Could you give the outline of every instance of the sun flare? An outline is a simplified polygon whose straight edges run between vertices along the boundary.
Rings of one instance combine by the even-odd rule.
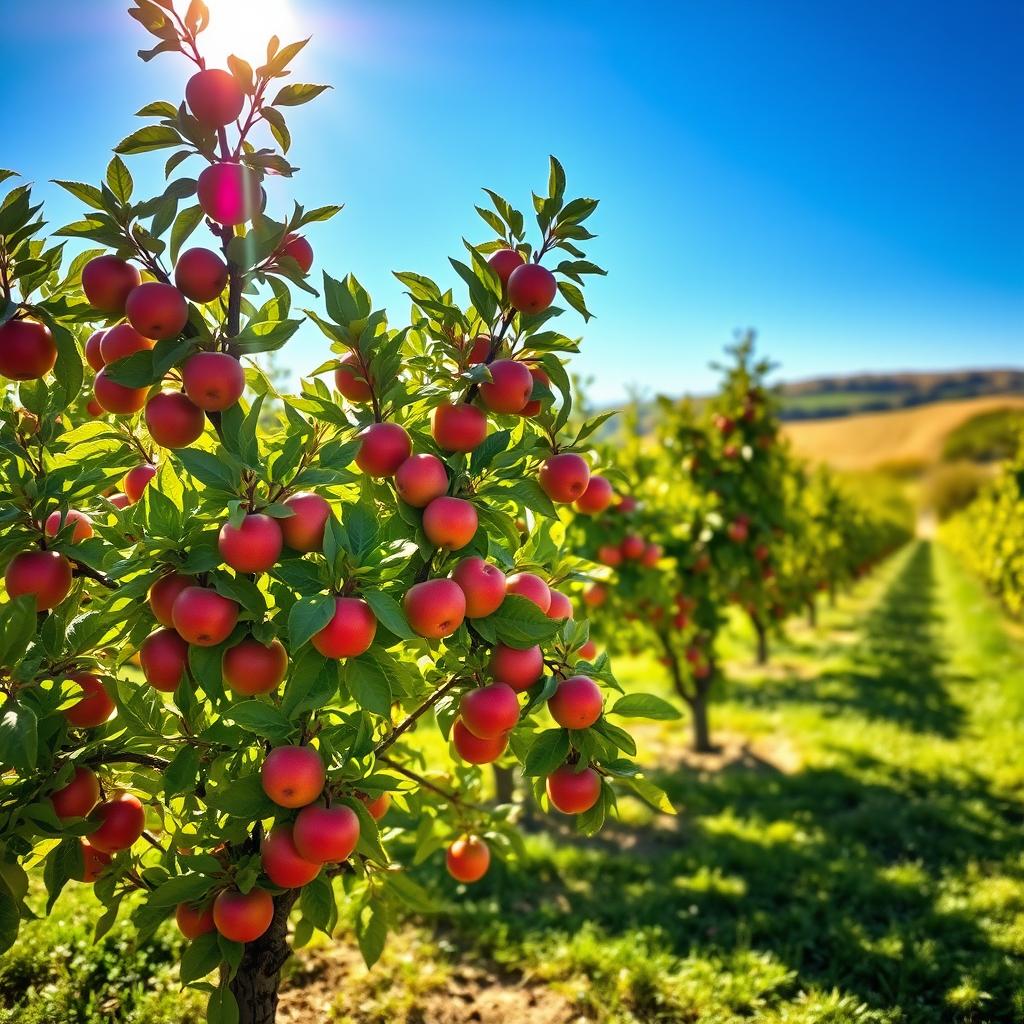
[[[211,66],[223,66],[228,55],[234,54],[255,65],[262,63],[265,58],[265,47],[271,36],[277,35],[282,42],[292,42],[298,35],[295,17],[288,0],[208,0],[210,23],[200,37],[200,48]]]

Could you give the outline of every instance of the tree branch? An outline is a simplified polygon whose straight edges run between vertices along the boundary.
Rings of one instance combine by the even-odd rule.
[[[409,731],[416,722],[426,711],[432,707],[460,681],[460,677],[452,677],[438,688],[387,735],[376,747],[374,752],[378,757],[398,740],[405,733]]]
[[[466,801],[459,796],[431,782],[422,776],[408,769],[386,756],[379,756],[378,760],[403,776],[455,805],[465,808],[488,813],[488,809],[474,803]]]

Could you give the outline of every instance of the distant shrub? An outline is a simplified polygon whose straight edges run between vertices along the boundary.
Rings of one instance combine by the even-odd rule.
[[[974,462],[960,460],[938,465],[922,479],[922,505],[935,513],[939,520],[943,521],[970,504],[975,500],[984,486],[991,478],[991,474],[987,468]]]
[[[950,433],[946,440],[943,451],[943,460],[949,462],[967,460],[975,462],[986,462],[999,461],[1013,457],[1017,451],[1024,429],[1024,411],[1013,408],[1004,408],[981,413],[966,421]]]

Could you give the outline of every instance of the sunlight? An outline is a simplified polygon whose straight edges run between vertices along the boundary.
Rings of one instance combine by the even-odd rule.
[[[266,44],[270,37],[276,34],[283,44],[294,41],[299,35],[294,14],[289,0],[208,0],[210,24],[200,37],[200,48],[211,66],[224,66],[228,55],[235,54],[256,66],[265,60]]]

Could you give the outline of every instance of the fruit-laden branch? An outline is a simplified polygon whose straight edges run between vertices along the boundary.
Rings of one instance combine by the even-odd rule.
[[[484,812],[488,810],[480,805],[464,800],[460,796],[433,783],[422,776],[406,768],[387,756],[379,756],[378,760],[393,770],[426,789],[431,791],[454,805],[468,809]]]
[[[100,751],[84,759],[81,763],[88,766],[95,766],[122,763],[135,764],[160,770],[165,770],[171,762],[158,756],[128,751]]]
[[[106,575],[95,570],[81,562],[71,558],[70,560],[74,567],[74,574],[78,576],[89,578],[99,583],[108,589],[113,590],[118,589],[118,585]]]
[[[415,723],[426,711],[432,707],[460,681],[460,677],[453,677],[438,688],[387,735],[376,747],[374,752],[378,757],[398,740],[405,733],[410,730]]]

